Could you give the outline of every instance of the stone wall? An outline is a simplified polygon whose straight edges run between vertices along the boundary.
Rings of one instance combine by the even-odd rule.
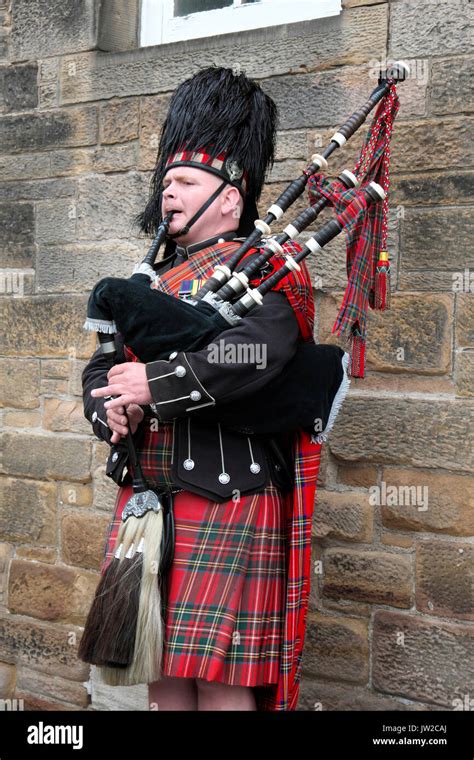
[[[103,474],[108,445],[96,440],[83,416],[80,375],[96,344],[82,329],[88,293],[97,280],[113,271],[125,277],[150,245],[131,222],[146,201],[159,132],[172,89],[189,74],[211,63],[243,68],[275,98],[281,110],[277,160],[262,197],[261,210],[306,166],[309,155],[325,146],[334,129],[373,91],[375,62],[405,58],[413,75],[398,88],[401,105],[393,136],[389,246],[394,294],[391,311],[370,314],[367,377],[352,381],[350,393],[325,450],[314,517],[314,569],[299,709],[450,710],[472,690],[474,661],[472,435],[474,346],[472,224],[473,185],[472,110],[472,2],[345,0],[340,17],[136,50],[136,3],[115,2],[105,20],[97,2],[0,0],[0,231],[3,323],[0,369],[4,445],[0,526],[0,697],[24,699],[26,709],[88,709],[89,668],[77,660],[77,645],[98,578],[106,531],[117,487]],[[345,242],[336,238],[311,265],[317,303],[317,339],[334,340],[330,333],[345,284]],[[145,686],[115,690],[99,685],[94,676],[94,709],[148,709]],[[331,176],[354,165],[365,128],[331,162]]]

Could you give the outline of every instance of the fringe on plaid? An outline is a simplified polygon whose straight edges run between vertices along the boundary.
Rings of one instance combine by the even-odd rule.
[[[340,222],[344,224],[347,251],[346,264],[348,282],[340,309],[333,327],[332,333],[344,335],[352,341],[351,376],[364,378],[367,317],[368,309],[387,309],[390,302],[389,284],[390,265],[387,250],[387,228],[390,152],[390,142],[393,122],[400,106],[394,81],[388,93],[379,104],[367,135],[354,171],[363,187],[373,180],[383,187],[386,196],[382,204],[372,204],[364,210],[359,189],[345,190],[338,180],[332,183],[318,173],[308,179],[309,202],[314,205],[321,196],[325,196],[334,208]],[[357,199],[359,203],[357,211],[348,217],[346,206]]]

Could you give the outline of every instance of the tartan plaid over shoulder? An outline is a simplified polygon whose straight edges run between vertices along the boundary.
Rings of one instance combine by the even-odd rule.
[[[302,658],[305,635],[310,584],[311,546],[311,528],[322,444],[313,442],[310,435],[301,429],[295,432],[294,445],[295,477],[294,489],[285,496],[285,516],[287,527],[287,584],[284,620],[284,633],[281,645],[281,658],[278,683],[262,687],[254,687],[258,710],[267,711],[290,711],[296,709],[298,701]],[[178,296],[182,280],[209,279],[217,263],[224,263],[239,246],[239,242],[223,242],[203,249],[181,264],[158,277],[152,286],[172,295]],[[312,340],[314,323],[314,301],[310,275],[304,260],[300,265],[300,271],[290,273],[275,289],[283,292],[290,302],[297,318],[303,340]],[[294,241],[282,246],[285,253],[294,253],[302,249]],[[283,266],[285,258],[278,254],[271,259],[275,267]],[[241,261],[256,251],[252,248]],[[252,280],[251,285],[256,286],[260,280]]]

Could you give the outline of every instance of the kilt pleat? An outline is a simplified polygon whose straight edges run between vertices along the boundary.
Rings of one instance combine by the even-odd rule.
[[[271,483],[263,492],[220,503],[183,490],[174,496],[175,550],[173,562],[164,580],[166,591],[163,600],[165,631],[163,655],[163,673],[168,676],[194,678],[242,686],[261,686],[278,682],[284,623],[286,580],[286,531],[283,495]],[[119,488],[113,524],[118,528],[122,508],[132,491],[130,486]],[[110,527],[104,562],[112,557],[115,529]]]

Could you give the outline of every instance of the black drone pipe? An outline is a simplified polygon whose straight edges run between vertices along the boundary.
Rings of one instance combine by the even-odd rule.
[[[334,151],[343,146],[365,121],[370,112],[388,92],[394,82],[405,80],[409,72],[407,65],[402,62],[396,62],[380,75],[378,84],[362,107],[351,115],[331,138],[330,142],[322,154],[315,154],[311,157],[312,161],[303,174],[292,182],[268,210],[264,220],[259,219],[255,221],[255,228],[237,250],[224,265],[218,265],[213,274],[204,284],[195,296],[197,300],[202,299],[208,292],[215,292],[229,280],[241,258],[260,240],[263,235],[267,236],[271,233],[270,226],[275,220],[280,219],[287,210],[303,192],[310,176],[327,168],[327,159]]]
[[[216,297],[225,301],[232,300],[246,289],[253,274],[260,270],[275,253],[283,253],[281,246],[289,240],[295,238],[315,220],[324,208],[328,206],[329,202],[327,198],[323,196],[314,205],[307,208],[280,233],[267,241],[261,253],[250,262],[246,267],[234,273],[228,282],[215,293]],[[348,189],[357,187],[359,182],[355,175],[347,170],[343,170],[337,179]]]

